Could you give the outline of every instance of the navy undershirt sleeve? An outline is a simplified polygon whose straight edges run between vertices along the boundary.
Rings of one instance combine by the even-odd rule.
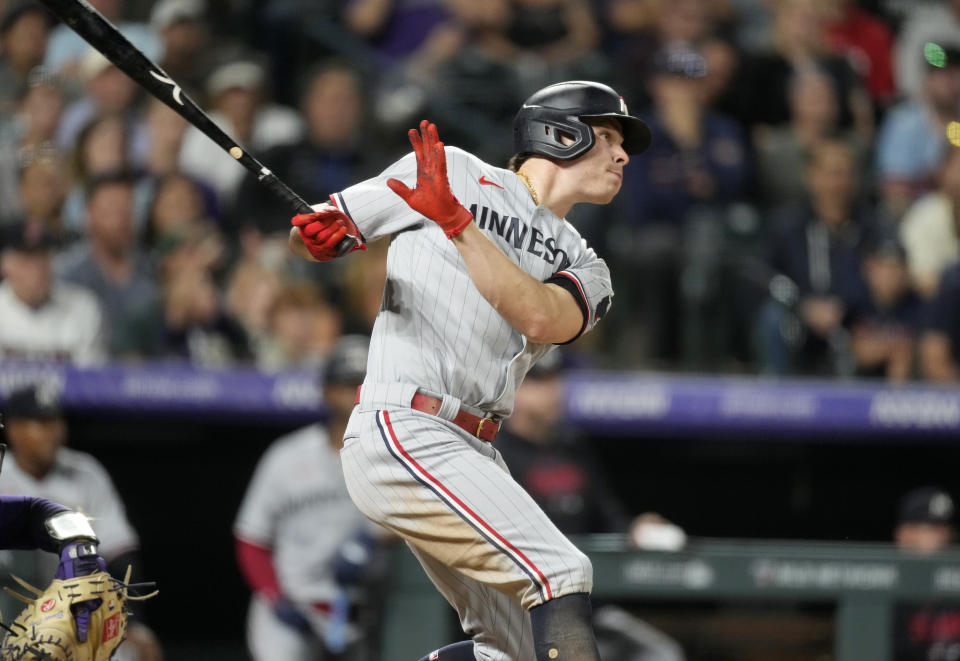
[[[48,535],[45,525],[46,520],[58,512],[69,511],[66,507],[43,498],[14,495],[0,495],[0,549],[40,549],[56,553],[58,549],[56,542]]]

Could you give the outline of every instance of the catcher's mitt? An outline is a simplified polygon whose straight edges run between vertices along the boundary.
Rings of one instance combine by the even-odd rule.
[[[155,595],[157,591],[141,596],[128,595],[130,568],[123,582],[117,580],[104,571],[68,579],[55,579],[44,592],[13,576],[20,585],[34,594],[35,598],[26,597],[6,588],[9,593],[28,604],[10,626],[2,625],[7,632],[0,650],[0,661],[108,661],[125,637],[127,628],[126,601],[147,599]],[[85,640],[81,640],[75,618],[81,611],[88,622]]]

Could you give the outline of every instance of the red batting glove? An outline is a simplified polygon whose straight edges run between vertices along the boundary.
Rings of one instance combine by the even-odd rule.
[[[444,144],[439,139],[436,126],[424,119],[420,124],[420,130],[411,129],[408,134],[417,162],[417,180],[415,189],[410,189],[399,180],[391,178],[385,183],[414,210],[437,223],[444,231],[448,238],[453,238],[462,232],[473,219],[472,215],[457,199],[452,193],[447,176]]]
[[[339,243],[348,233],[349,219],[337,208],[326,208],[319,211],[307,214],[298,214],[291,219],[291,223],[298,228],[301,239],[314,259],[321,262],[330,261],[338,256],[336,247]],[[360,241],[349,252],[360,249],[367,249]]]

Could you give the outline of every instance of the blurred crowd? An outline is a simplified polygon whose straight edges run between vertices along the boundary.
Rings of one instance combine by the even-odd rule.
[[[570,218],[612,267],[617,296],[600,329],[572,347],[577,362],[602,367],[959,381],[960,366],[960,0],[401,0],[90,0],[221,126],[312,204],[378,171],[406,151],[406,129],[425,116],[437,123],[444,140],[504,166],[511,154],[511,119],[528,94],[563,79],[595,79],[613,85],[654,131],[652,148],[627,168],[623,189],[612,206],[575,208]],[[0,359],[60,360],[88,366],[109,361],[180,360],[207,367],[252,364],[267,370],[321,364],[341,334],[370,331],[384,287],[386,242],[323,266],[291,258],[285,244],[292,211],[207,137],[151,96],[34,1],[0,0]]]

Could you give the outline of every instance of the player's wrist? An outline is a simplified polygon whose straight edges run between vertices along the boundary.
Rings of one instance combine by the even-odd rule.
[[[473,221],[473,215],[465,208],[459,204],[454,213],[446,220],[441,225],[448,239],[453,239],[461,234]]]
[[[79,512],[69,511],[62,511],[46,519],[44,523],[47,533],[59,546],[63,547],[73,542],[82,540],[92,542],[95,548],[99,541],[87,517]]]

